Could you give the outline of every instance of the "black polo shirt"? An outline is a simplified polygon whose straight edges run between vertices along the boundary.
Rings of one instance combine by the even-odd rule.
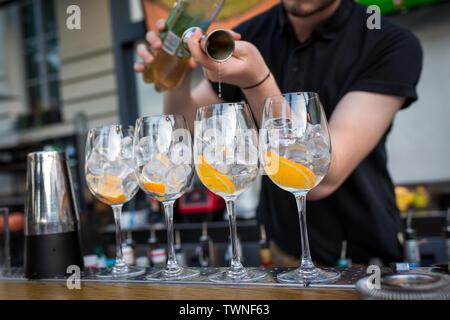
[[[310,38],[302,43],[298,41],[282,6],[278,5],[266,12],[238,26],[235,30],[242,34],[243,39],[251,42],[259,49],[282,92],[313,91],[319,94],[328,119],[341,98],[350,91],[366,91],[406,97],[403,109],[417,99],[415,88],[421,71],[422,59],[421,46],[413,34],[382,17],[380,29],[369,30],[366,26],[368,15],[365,7],[350,0],[343,0],[331,18],[314,30]],[[371,257],[380,257],[385,263],[402,260],[402,249],[396,234],[402,231],[402,224],[396,207],[392,181],[387,169],[385,143],[389,129],[372,152],[363,160],[346,180],[334,193],[320,201],[307,201],[307,216],[309,240],[313,260],[333,266],[339,257],[342,241],[348,240],[347,254],[355,263],[367,263]],[[258,217],[265,223],[269,237],[289,254],[299,257],[301,249],[300,245],[299,224],[296,203],[293,195],[279,188],[264,175],[258,212]],[[246,99],[240,89],[234,86],[223,84],[222,95],[226,101],[238,101]],[[217,84],[213,83],[213,87],[217,92]]]

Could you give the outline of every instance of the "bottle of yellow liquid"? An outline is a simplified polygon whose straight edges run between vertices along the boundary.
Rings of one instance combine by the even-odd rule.
[[[214,20],[224,4],[225,0],[178,0],[175,7],[171,10],[164,29],[159,36],[163,42],[162,47],[153,52],[154,60],[151,64],[146,65],[143,75],[144,82],[149,83],[153,82],[156,90],[161,91],[170,90],[176,87],[180,82],[188,66],[189,54],[184,48],[182,42],[182,35],[185,30],[191,27],[200,27],[205,32],[213,20]]]

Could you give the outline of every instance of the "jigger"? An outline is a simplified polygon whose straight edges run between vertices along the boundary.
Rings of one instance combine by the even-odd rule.
[[[230,58],[234,54],[235,44],[234,39],[232,35],[229,31],[222,29],[215,29],[207,35],[203,35],[199,45],[202,49],[210,59],[216,62],[224,62]],[[199,27],[193,27],[186,29],[182,36],[182,40],[183,46],[186,51],[190,53],[188,45],[188,41],[198,28]]]
[[[25,277],[30,278],[47,278],[62,277],[67,275],[67,268],[72,265],[76,265],[83,271],[83,264],[79,232],[79,221],[78,210],[74,194],[72,181],[67,154],[63,152],[36,152],[28,154],[27,161],[27,193],[25,207],[25,242],[24,259]]]

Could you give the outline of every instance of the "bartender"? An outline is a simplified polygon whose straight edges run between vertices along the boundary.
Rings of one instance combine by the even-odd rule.
[[[187,72],[181,84],[174,90],[164,93],[164,113],[184,114],[192,129],[196,110],[200,106],[227,101],[232,102],[246,100],[259,127],[262,116],[263,102],[266,97],[288,92],[313,91],[319,94],[328,119],[332,143],[332,154],[329,172],[320,184],[308,193],[307,214],[308,232],[312,259],[321,264],[334,266],[339,257],[342,243],[347,240],[347,257],[360,264],[367,264],[375,257],[386,263],[403,260],[401,239],[402,225],[395,201],[393,184],[387,168],[386,140],[397,111],[407,108],[417,99],[416,87],[421,72],[422,52],[420,44],[413,34],[381,16],[380,29],[369,29],[366,22],[370,15],[365,12],[367,8],[350,0],[283,0],[280,4],[238,26],[235,30],[236,47],[233,57],[221,65],[222,99],[218,98],[218,66],[204,54],[199,45],[200,30],[189,41],[189,47],[192,54],[191,67],[202,66],[206,78],[191,91],[191,70]],[[266,225],[268,236],[272,241],[273,263],[279,266],[298,266],[301,253],[298,214],[295,200],[292,194],[277,187],[267,176],[263,176],[258,216]],[[151,63],[154,59],[145,45],[141,45],[136,49],[145,63]],[[155,33],[149,32],[146,37],[152,47],[161,47],[161,40]],[[135,63],[135,71],[142,72],[144,68],[143,62]],[[164,22],[159,20],[157,27],[162,30]]]

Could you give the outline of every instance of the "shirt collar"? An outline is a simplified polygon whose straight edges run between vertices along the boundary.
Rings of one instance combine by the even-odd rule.
[[[331,40],[337,33],[342,26],[343,26],[350,16],[351,13],[354,6],[354,0],[342,0],[339,6],[330,18],[317,27],[314,31],[315,32],[324,38]],[[280,27],[283,32],[291,28],[290,23],[284,8],[282,4],[279,4],[279,10],[278,19]]]

